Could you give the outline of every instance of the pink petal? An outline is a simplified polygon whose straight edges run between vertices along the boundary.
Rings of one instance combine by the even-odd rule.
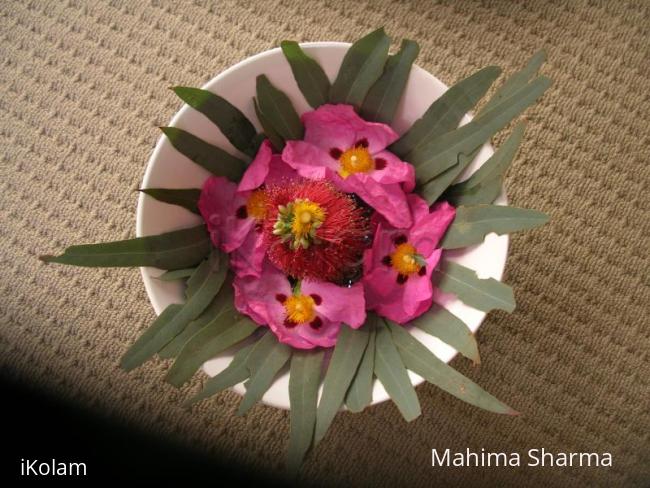
[[[374,170],[370,174],[376,182],[385,184],[396,183],[402,183],[405,191],[408,192],[412,191],[415,185],[415,178],[414,167],[410,164],[402,161],[395,155],[387,151],[381,151],[373,155],[376,165],[378,160],[383,160],[383,168]]]
[[[268,139],[265,139],[261,145],[255,157],[245,172],[238,186],[238,191],[248,191],[257,189],[263,184],[266,179],[268,174],[272,156],[272,150],[271,145]]]
[[[299,177],[298,173],[282,159],[281,155],[277,154],[272,155],[272,156],[267,177],[264,183],[267,185],[271,185],[284,184]]]
[[[406,228],[410,227],[412,223],[411,214],[404,191],[399,184],[382,184],[377,182],[368,173],[355,173],[344,179],[334,175],[331,176],[333,183],[341,190],[348,193],[355,193],[370,206],[378,212],[393,226],[397,228]]]
[[[286,276],[265,260],[262,269],[261,277],[236,275],[233,283],[235,290],[235,303],[237,310],[247,315],[260,324],[269,324],[278,320],[281,315],[283,321],[284,307],[281,302],[277,300],[277,295],[289,296],[291,292],[291,287]]]
[[[264,244],[262,233],[256,231],[250,232],[249,233],[241,246],[232,253],[230,257],[230,266],[237,276],[253,276],[258,278],[261,276],[262,266],[266,252],[266,248]]]
[[[339,166],[337,162],[321,149],[319,147],[309,143],[300,141],[288,141],[283,151],[282,156],[283,160],[291,167],[295,169],[300,176],[311,179],[325,179],[328,168],[337,171]]]
[[[435,248],[444,235],[447,229],[455,217],[455,209],[446,202],[439,202],[433,206],[430,213],[416,221],[409,233],[409,238],[414,246],[417,248],[418,252],[425,256],[429,255]]]
[[[308,324],[297,325],[291,328],[287,328],[284,324],[271,324],[270,326],[280,341],[300,349],[311,349],[315,347],[330,347],[335,346],[341,326],[341,322],[333,322],[328,319],[324,318],[320,327],[317,330]]]
[[[397,133],[387,125],[379,123],[367,122],[357,114],[352,106],[342,104],[336,105],[326,104],[311,112],[303,114],[302,119],[305,126],[305,141],[317,145],[327,152],[334,148],[344,151],[352,147],[357,143],[365,139],[368,144],[369,150],[373,154],[383,150],[398,138]]]
[[[333,322],[344,322],[354,328],[360,327],[365,321],[366,316],[365,311],[365,301],[362,283],[356,283],[350,287],[344,287],[336,285],[332,283],[315,281],[304,280],[301,285],[301,293],[308,295],[315,295],[320,302],[316,307],[316,312],[321,319],[327,318]]]
[[[241,206],[245,206],[247,195],[236,192],[236,185],[223,177],[212,176],[205,181],[198,203],[199,210],[207,225],[213,241],[214,245],[229,253],[241,245],[254,225],[253,219],[247,218],[241,218],[237,217],[237,211]]]

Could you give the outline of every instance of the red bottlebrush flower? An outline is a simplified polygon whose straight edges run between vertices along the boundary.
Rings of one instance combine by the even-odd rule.
[[[328,182],[320,180],[298,180],[285,185],[268,187],[266,192],[267,196],[267,213],[263,225],[264,237],[268,250],[267,254],[271,262],[290,276],[301,279],[306,277],[327,281],[338,282],[352,276],[361,265],[362,254],[368,243],[370,231],[368,221],[363,209],[358,206],[352,197],[337,190]]]

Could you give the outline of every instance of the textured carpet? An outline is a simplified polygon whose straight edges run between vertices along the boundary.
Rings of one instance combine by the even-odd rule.
[[[159,133],[155,126],[165,124],[182,105],[166,87],[177,84],[199,86],[236,61],[279,44],[279,40],[352,40],[382,24],[394,38],[416,38],[423,48],[417,62],[449,84],[490,63],[511,72],[542,46],[550,57],[543,70],[555,83],[539,104],[525,114],[528,124],[525,142],[506,179],[512,204],[550,212],[553,221],[541,230],[513,236],[505,280],[515,287],[518,307],[514,314],[492,313],[477,334],[484,363],[477,369],[458,359],[453,365],[523,414],[513,419],[481,412],[427,385],[417,387],[424,414],[410,425],[402,421],[393,403],[378,405],[361,415],[339,414],[328,436],[304,466],[306,479],[349,485],[412,486],[450,485],[639,486],[650,484],[649,233],[650,98],[648,93],[650,2],[453,2],[366,1],[152,2],[69,2],[2,2],[0,17],[1,190],[0,261],[1,299],[0,365],[24,381],[155,431],[175,435],[205,449],[261,469],[280,470],[289,430],[287,413],[259,405],[244,419],[233,416],[240,397],[229,391],[189,412],[181,407],[181,400],[198,387],[202,377],[180,392],[161,381],[168,364],[154,361],[128,375],[118,368],[118,358],[154,317],[137,270],[94,270],[42,264],[35,257],[77,243],[133,237],[137,186]],[[524,452],[535,447],[557,452],[611,452],[614,460],[612,468],[431,468],[431,448]]]

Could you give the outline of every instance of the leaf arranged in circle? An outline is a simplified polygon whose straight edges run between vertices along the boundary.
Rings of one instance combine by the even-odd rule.
[[[257,134],[255,127],[240,110],[222,97],[207,90],[197,88],[177,86],[171,89],[188,105],[202,113],[217,126],[233,146],[249,156],[254,157],[256,152],[255,141]]]
[[[256,98],[254,96],[253,100],[255,111],[261,126],[262,126],[264,134],[269,140],[276,151],[277,152],[281,152],[285,146],[285,142],[281,135],[275,130],[270,122],[266,117],[261,111],[258,103]]]
[[[375,335],[376,337],[375,325],[377,318],[374,314],[369,316],[367,322],[363,327],[368,327],[370,336],[362,358],[356,373],[350,385],[345,397],[345,404],[349,410],[356,413],[361,411],[372,402],[374,370],[375,344]]]
[[[257,101],[259,109],[266,121],[272,128],[284,141],[291,140],[299,140],[303,138],[304,129],[301,120],[288,96],[285,93],[274,86],[265,75],[259,75],[256,80],[256,85]]]
[[[478,205],[476,206],[462,206],[457,208],[453,223],[448,229],[440,245],[443,249],[456,249],[482,243],[488,233],[495,233],[499,235],[534,228],[542,225],[548,221],[548,216],[540,211],[509,206],[493,205]]]
[[[201,189],[176,189],[154,188],[149,188],[138,190],[159,201],[170,204],[180,206],[196,214],[200,215],[198,208],[198,201],[201,193]]]
[[[306,54],[297,42],[285,40],[281,42],[281,49],[290,66],[296,81],[303,95],[311,107],[316,108],[328,102],[330,86],[330,82],[327,76],[317,61]]]
[[[447,364],[442,361],[402,327],[390,321],[387,321],[393,340],[406,367],[410,370],[421,376],[427,381],[437,386],[443,390],[468,403],[478,407],[495,413],[513,415],[517,415],[516,411],[497,399]]]
[[[149,266],[167,270],[175,270],[195,266],[208,255],[212,247],[209,236],[204,225],[194,227],[161,234],[105,243],[77,245],[66,248],[63,254],[58,256],[45,255],[38,258],[47,263],[57,263],[88,267],[126,267]]]
[[[239,182],[246,168],[246,163],[240,159],[230,154],[217,146],[212,145],[188,132],[175,127],[161,127],[161,129],[175,149],[195,163],[216,176],[223,176],[234,182]]]
[[[359,114],[366,120],[390,124],[393,120],[398,105],[402,97],[413,64],[419,52],[419,46],[417,42],[410,40],[404,40],[401,45],[400,50],[395,54],[388,57],[382,75],[372,86],[365,98]]]
[[[369,91],[382,74],[388,55],[390,40],[382,27],[372,32],[353,43],[346,53],[343,60],[336,79],[332,85],[329,98],[331,103],[349,104],[358,108],[362,106],[364,100]]]
[[[433,284],[443,292],[454,294],[464,303],[479,310],[487,312],[494,309],[499,309],[511,313],[515,307],[514,295],[511,287],[492,278],[480,279],[474,270],[448,260],[442,260],[438,267],[434,271],[432,275]]]

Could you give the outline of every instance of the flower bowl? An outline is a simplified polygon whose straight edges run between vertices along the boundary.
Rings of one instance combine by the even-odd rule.
[[[253,56],[229,68],[209,81],[203,88],[221,95],[245,114],[260,129],[252,101],[255,91],[255,80],[258,75],[266,74],[273,84],[283,90],[290,98],[299,114],[310,110],[279,47]],[[141,188],[200,188],[210,174],[173,149],[168,139],[161,136],[147,164]],[[424,113],[431,103],[447,90],[447,86],[422,68],[414,64],[392,126],[400,135]],[[446,251],[447,258],[475,270],[480,278],[501,279],[507,258],[508,235],[489,234],[481,244],[459,250]],[[137,237],[157,234],[200,224],[201,218],[177,206],[170,206],[141,194],[138,202],[136,230]],[[168,125],[186,130],[212,144],[227,149],[234,155],[240,154],[204,115],[184,105]],[[157,315],[170,304],[184,302],[183,284],[156,279],[163,272],[154,268],[142,267],[141,273],[148,296]],[[338,42],[301,43],[305,52],[319,62],[330,80],[334,79],[350,43]],[[453,296],[437,293],[433,299],[462,320],[474,334],[487,314],[464,304]],[[289,409],[288,370],[280,374],[261,400],[266,404],[278,408]],[[441,341],[417,328],[409,331],[440,359],[448,363],[456,354],[455,350]],[[203,365],[203,370],[212,377],[224,369],[233,358],[234,350],[228,350]],[[472,162],[460,176],[458,180],[464,180],[493,154],[492,146],[485,144]],[[389,396],[379,381],[374,380],[372,405],[387,400]],[[424,380],[409,370],[410,380],[415,386]],[[506,196],[502,193],[494,204],[506,205]],[[232,388],[241,395],[245,392],[244,386],[240,384]],[[471,120],[471,116],[465,116],[461,125]]]

